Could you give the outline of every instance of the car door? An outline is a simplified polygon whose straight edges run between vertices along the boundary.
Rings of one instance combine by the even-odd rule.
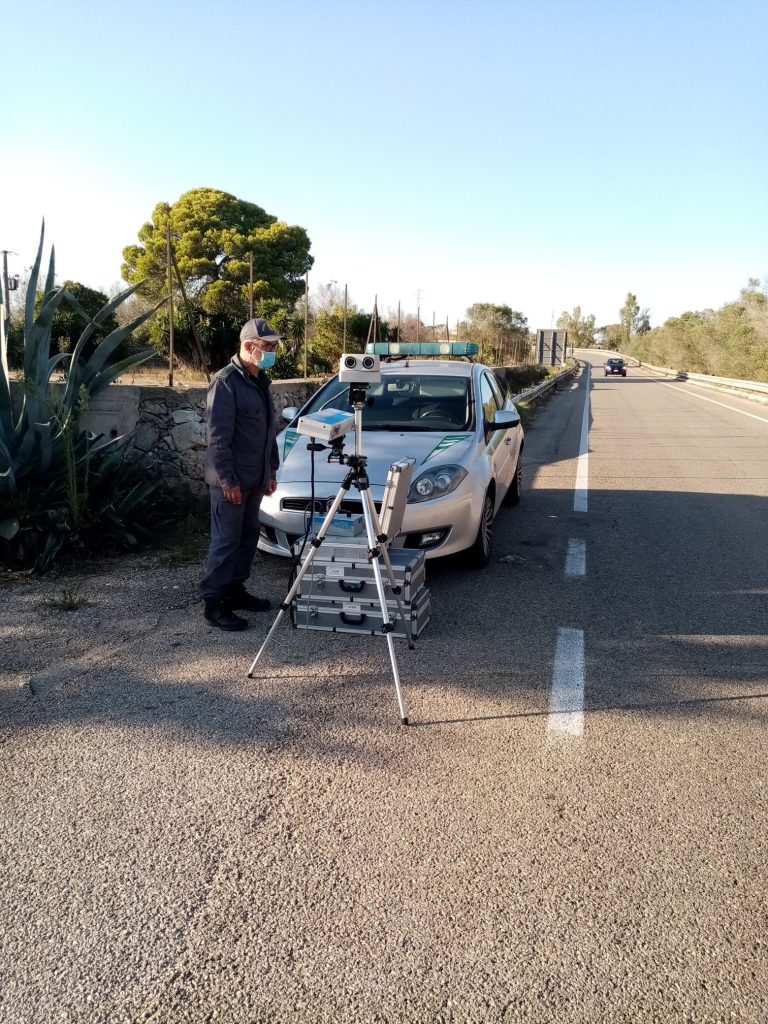
[[[515,472],[520,454],[522,441],[522,429],[519,425],[503,432],[504,436],[503,444],[507,452],[507,457],[505,467],[505,486],[511,485]],[[495,375],[491,374],[491,382],[501,409],[507,411],[517,411],[511,399],[505,399]]]
[[[491,463],[493,477],[497,482],[496,503],[497,507],[510,483],[514,465],[510,469],[510,431],[500,430],[490,432],[486,430],[486,451]],[[490,371],[483,370],[480,380],[480,401],[485,425],[491,423],[504,405],[503,397],[496,381]]]

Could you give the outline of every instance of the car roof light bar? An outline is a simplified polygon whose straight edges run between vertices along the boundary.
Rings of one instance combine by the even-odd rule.
[[[366,347],[366,353],[392,357],[401,356],[474,356],[479,353],[479,345],[474,342],[459,342],[440,341],[436,342],[378,342],[368,343]]]

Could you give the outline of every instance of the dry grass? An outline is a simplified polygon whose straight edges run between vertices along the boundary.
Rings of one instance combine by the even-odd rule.
[[[117,380],[121,384],[141,386],[169,386],[169,368],[160,366],[140,366],[121,375]],[[173,380],[174,386],[186,386],[207,387],[208,379],[203,371],[183,366],[174,366]]]

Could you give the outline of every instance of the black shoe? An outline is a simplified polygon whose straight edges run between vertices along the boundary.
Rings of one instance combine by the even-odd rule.
[[[269,600],[255,596],[247,592],[244,587],[231,593],[227,599],[227,604],[231,609],[244,610],[254,612],[263,612],[270,609],[271,605]]]
[[[232,608],[232,605],[227,602],[206,602],[205,606],[204,615],[205,619],[212,625],[226,631],[238,631],[246,629],[249,626],[247,620],[235,614]]]

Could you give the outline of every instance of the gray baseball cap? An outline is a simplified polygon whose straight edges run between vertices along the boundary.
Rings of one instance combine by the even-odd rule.
[[[265,319],[259,318],[255,318],[248,321],[242,328],[240,334],[240,341],[251,340],[266,340],[272,342],[278,342],[280,338],[276,331],[271,327]]]

